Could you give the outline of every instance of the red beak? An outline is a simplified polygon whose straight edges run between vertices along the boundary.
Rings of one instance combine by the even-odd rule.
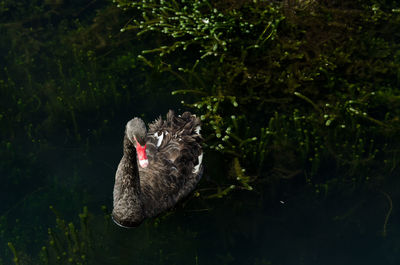
[[[136,149],[139,162],[139,163],[142,168],[146,168],[148,165],[148,161],[146,153],[146,144],[143,146],[141,146],[136,140]]]

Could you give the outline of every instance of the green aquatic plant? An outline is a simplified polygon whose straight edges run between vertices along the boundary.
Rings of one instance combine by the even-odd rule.
[[[93,264],[97,258],[99,251],[107,252],[108,248],[105,238],[109,232],[111,219],[106,206],[102,206],[103,216],[103,220],[100,218],[96,220],[91,213],[89,213],[88,208],[84,206],[82,213],[79,214],[79,226],[77,226],[72,222],[66,222],[54,208],[53,206],[50,206],[51,212],[52,210],[56,217],[56,226],[53,228],[48,228],[48,241],[46,245],[42,247],[38,257],[39,257],[41,264]],[[103,231],[96,231],[99,225]]]
[[[391,198],[389,194],[387,193],[382,191],[382,193],[386,198],[389,204],[389,207],[387,213],[385,217],[385,219],[383,227],[382,236],[385,237],[387,236],[387,227],[388,221],[393,209],[393,203]]]
[[[12,252],[14,256],[13,261],[15,265],[19,265],[20,264],[17,251],[16,250],[13,244],[11,243],[13,242],[8,242],[8,246]]]
[[[44,264],[52,264],[56,262],[59,264],[69,263],[80,264],[87,264],[87,258],[91,255],[93,240],[88,232],[88,211],[86,206],[83,210],[83,214],[79,214],[80,222],[80,230],[78,230],[72,222],[67,224],[63,219],[61,219],[59,214],[51,205],[50,208],[56,215],[56,229],[54,230],[50,228],[48,229],[49,241],[49,246],[43,246],[40,256]]]
[[[137,30],[137,36],[151,32],[155,32],[167,37],[166,43],[156,48],[142,51],[143,54],[156,53],[162,57],[180,50],[185,51],[195,51],[198,56],[193,58],[195,62],[192,69],[203,59],[209,56],[215,57],[221,62],[232,53],[240,52],[238,45],[243,45],[243,39],[251,38],[247,47],[241,48],[250,49],[262,47],[269,38],[273,38],[280,18],[278,11],[272,4],[264,4],[262,0],[257,4],[239,4],[237,9],[233,8],[224,9],[222,5],[223,1],[212,2],[207,0],[171,1],[156,0],[142,1],[123,1],[115,1],[122,10],[133,9],[141,13],[141,18],[133,18],[120,30],[123,32],[129,30]],[[260,32],[254,39],[254,31]],[[191,50],[191,46],[195,46],[195,50]]]
[[[56,227],[52,228],[48,228],[48,240],[47,244],[43,246],[37,256],[29,256],[22,250],[17,250],[17,249],[12,242],[8,242],[8,246],[14,256],[13,261],[15,265],[36,264],[90,264],[94,258],[93,250],[100,248],[103,244],[100,239],[102,235],[99,234],[95,235],[91,232],[94,230],[90,226],[94,225],[93,220],[88,220],[91,218],[89,213],[87,207],[84,207],[83,212],[79,214],[80,226],[76,228],[73,222],[66,223],[66,221],[60,217],[60,214],[51,205],[50,208],[56,216]],[[108,220],[110,217],[103,205],[104,215]],[[107,228],[107,224],[110,222],[105,221],[103,224],[104,232]]]
[[[152,48],[144,49],[139,57],[146,65],[158,71],[171,73],[183,85],[171,93],[181,97],[184,106],[197,109],[203,121],[207,147],[223,154],[230,163],[232,173],[240,165],[255,182],[266,180],[300,177],[318,194],[327,194],[341,186],[350,190],[365,185],[370,186],[382,182],[378,168],[383,164],[391,167],[383,166],[389,173],[396,169],[398,143],[393,136],[399,132],[397,85],[399,64],[397,47],[391,34],[399,22],[395,12],[381,9],[378,5],[353,7],[350,3],[328,4],[317,1],[309,2],[285,2],[281,5],[267,1],[255,1],[251,2],[233,1],[229,8],[221,8],[225,1],[188,1],[116,1],[121,9],[134,13],[121,32],[135,32],[139,37],[150,36],[161,41],[152,43]],[[225,181],[212,197],[221,197],[237,187],[246,187],[239,174],[235,174],[239,179],[239,185]],[[383,31],[377,29],[387,23]],[[388,141],[393,149],[389,152]],[[345,25],[355,25],[350,28]]]
[[[13,256],[14,265],[22,265],[39,264],[43,265],[54,264],[75,264],[79,265],[104,263],[109,264],[132,264],[132,262],[143,261],[160,264],[169,264],[176,261],[177,256],[182,264],[186,264],[198,259],[197,248],[197,232],[176,224],[176,220],[168,220],[174,217],[170,214],[165,215],[144,223],[139,227],[132,230],[122,229],[113,223],[109,212],[106,207],[102,206],[102,213],[89,212],[87,207],[83,208],[78,220],[68,221],[61,217],[61,213],[50,205],[50,209],[56,216],[55,225],[48,227],[46,240],[38,253],[28,253],[29,249],[17,249],[11,241],[8,246]],[[171,226],[176,226],[172,232],[171,234]]]

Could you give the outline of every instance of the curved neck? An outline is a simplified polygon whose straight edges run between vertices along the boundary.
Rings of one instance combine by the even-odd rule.
[[[141,223],[145,216],[144,215],[140,183],[136,154],[136,149],[126,136],[124,138],[124,146],[123,150],[124,154],[117,171],[114,189],[114,204],[112,216],[115,222],[120,225],[126,227],[130,227],[135,226]]]
[[[126,135],[125,134],[123,146],[124,155],[129,163],[125,163],[124,165],[124,169],[123,171],[125,172],[124,176],[128,179],[125,180],[130,183],[133,188],[140,194],[140,181],[138,167],[137,160],[137,156],[136,149],[130,140],[128,139]]]

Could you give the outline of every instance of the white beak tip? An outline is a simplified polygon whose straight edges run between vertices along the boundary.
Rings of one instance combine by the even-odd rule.
[[[142,159],[144,160],[139,160],[139,163],[142,168],[146,168],[147,167],[149,163],[148,164],[148,159]]]

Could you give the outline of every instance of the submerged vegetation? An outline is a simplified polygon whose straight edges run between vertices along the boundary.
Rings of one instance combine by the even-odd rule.
[[[328,4],[321,1],[285,1],[281,2],[261,1],[148,1],[116,1],[123,10],[133,10],[134,14],[121,31],[134,31],[139,36],[148,35],[159,40],[138,55],[149,67],[170,73],[182,82],[182,88],[171,92],[176,95],[189,94],[188,100],[182,101],[185,106],[197,109],[206,127],[206,143],[209,148],[231,158],[232,171],[238,182],[237,187],[252,190],[250,183],[261,179],[288,178],[301,177],[319,193],[334,189],[352,189],[357,187],[382,185],[386,177],[398,169],[399,155],[399,78],[400,64],[398,50],[399,46],[393,33],[399,22],[398,12],[389,4],[382,6],[375,2]],[[225,180],[221,180],[231,189],[236,187]],[[244,172],[252,177],[243,177]]]
[[[37,257],[32,258],[17,249],[12,242],[8,242],[8,247],[11,251],[13,256],[13,262],[15,265],[32,264],[39,264],[43,265],[56,264],[73,264],[78,265],[101,264],[128,264],[145,262],[151,264],[170,264],[175,262],[174,259],[180,251],[184,250],[188,253],[185,258],[179,261],[182,264],[195,264],[197,256],[196,249],[196,233],[189,230],[186,227],[178,226],[167,234],[164,227],[159,226],[160,219],[156,219],[151,222],[144,223],[140,230],[121,230],[111,222],[111,218],[106,207],[102,206],[103,214],[94,214],[89,212],[87,207],[84,207],[82,213],[79,214],[79,220],[77,225],[72,222],[66,221],[54,207],[50,206],[51,211],[56,215],[56,225],[52,228],[48,228],[46,243],[41,247]],[[163,253],[163,250],[167,244],[174,244],[177,248],[171,252]],[[126,251],[121,256],[117,255],[122,251]]]
[[[45,1],[0,1],[0,62],[0,148],[1,198],[4,203],[0,207],[0,236],[10,242],[6,248],[0,248],[0,264],[14,257],[14,264],[28,264],[32,261],[18,251],[38,242],[19,232],[27,223],[17,221],[13,230],[7,230],[14,212],[33,197],[48,203],[42,192],[54,187],[68,196],[68,202],[59,199],[57,208],[80,207],[91,199],[75,192],[83,187],[77,167],[102,163],[91,158],[91,150],[110,136],[115,137],[131,115],[141,115],[147,122],[171,109],[189,109],[201,117],[209,166],[221,160],[216,173],[206,168],[204,181],[194,195],[207,206],[213,198],[231,198],[235,193],[250,197],[269,191],[270,196],[304,191],[311,197],[326,198],[340,194],[346,196],[357,190],[378,190],[391,205],[385,216],[383,234],[387,234],[387,225],[392,209],[392,199],[384,189],[397,181],[393,176],[399,173],[400,151],[400,57],[399,46],[400,6],[394,1],[310,1],[174,0],[112,1]],[[90,235],[92,227],[104,227],[105,223],[87,226],[88,214],[85,209],[80,218],[80,229],[72,222],[67,224],[58,213],[56,228],[48,230],[48,245],[41,250],[37,261],[46,264],[92,264],[95,259],[91,251],[106,248]],[[54,172],[58,160],[66,158],[56,154],[56,149],[71,150],[67,172]],[[158,258],[167,264],[171,257],[152,253]],[[35,232],[46,237],[46,223]],[[227,265],[232,257],[227,254],[220,261]],[[197,254],[192,252],[191,262],[197,263]],[[86,182],[98,181],[91,173]],[[196,238],[189,232],[184,232],[186,238]],[[269,264],[260,258],[257,264]],[[120,138],[111,143],[120,145]]]

